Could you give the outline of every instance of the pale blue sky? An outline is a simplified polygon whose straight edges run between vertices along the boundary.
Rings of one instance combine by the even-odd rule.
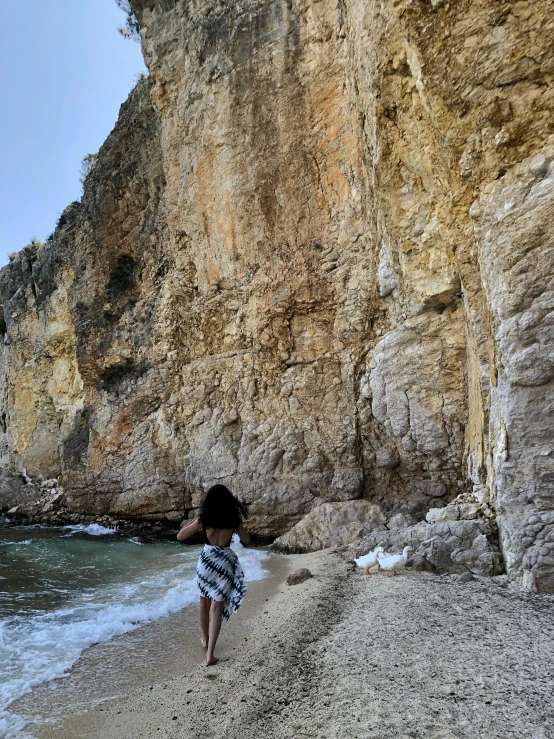
[[[34,237],[43,240],[53,231],[59,215],[68,204],[81,196],[79,170],[82,159],[87,153],[97,151],[116,123],[119,108],[133,86],[137,74],[145,69],[139,44],[123,38],[116,29],[124,23],[124,15],[112,0],[0,0],[2,19],[0,26],[0,92],[2,99],[0,125],[0,267],[7,263],[9,253],[21,249]]]

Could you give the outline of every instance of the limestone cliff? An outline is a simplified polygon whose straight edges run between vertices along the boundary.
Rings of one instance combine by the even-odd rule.
[[[488,485],[509,573],[539,590],[554,590],[554,293],[554,141],[553,135],[554,3],[505,0],[243,0],[133,0],[150,75],[131,94],[87,181],[82,201],[67,208],[52,239],[40,250],[26,249],[0,274],[4,335],[2,374],[2,457],[4,466],[36,476],[61,476],[70,507],[76,511],[177,520],[197,508],[203,488],[216,480],[228,483],[250,506],[254,531],[277,536],[318,505],[366,498],[392,520],[415,523],[462,492]]]

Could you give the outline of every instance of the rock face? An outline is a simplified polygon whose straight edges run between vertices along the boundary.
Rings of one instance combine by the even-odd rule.
[[[475,486],[488,485],[508,572],[536,590],[554,590],[553,274],[554,144],[552,139],[553,1],[469,0],[456,4],[413,0],[246,0],[240,4],[224,0],[133,0],[150,75],[131,94],[88,179],[81,202],[70,205],[45,247],[28,246],[0,275],[2,344],[0,458],[4,467],[60,479],[70,511],[178,521],[197,510],[202,489],[216,481],[229,484],[250,506],[254,533],[279,536],[312,510],[364,498],[381,507],[393,526],[419,518]]]

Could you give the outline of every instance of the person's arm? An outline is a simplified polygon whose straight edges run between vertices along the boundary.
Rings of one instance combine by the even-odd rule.
[[[243,524],[242,524],[237,527],[236,532],[239,536],[241,543],[246,544],[250,543],[250,537],[248,533],[248,532]]]
[[[188,538],[200,530],[202,526],[198,519],[197,519],[182,528],[177,535],[177,540],[182,541]]]

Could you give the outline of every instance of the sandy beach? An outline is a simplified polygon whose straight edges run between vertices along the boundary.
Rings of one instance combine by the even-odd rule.
[[[461,584],[456,577],[411,572],[390,579],[382,575],[369,577],[351,565],[352,549],[291,556],[273,556],[270,561],[271,577],[252,586],[245,606],[223,631],[218,646],[219,665],[206,669],[198,635],[193,629],[193,609],[187,609],[187,636],[180,651],[166,655],[171,674],[162,682],[155,682],[147,667],[138,680],[142,686],[128,696],[111,700],[35,732],[39,739],[65,738],[144,739],[153,737],[197,739],[282,738],[351,739],[417,737],[444,739],[463,737],[548,739],[554,735],[554,598],[527,594],[501,577]],[[301,566],[309,567],[315,577],[291,588],[285,584],[287,574]],[[161,634],[168,624],[160,622],[149,627]]]

